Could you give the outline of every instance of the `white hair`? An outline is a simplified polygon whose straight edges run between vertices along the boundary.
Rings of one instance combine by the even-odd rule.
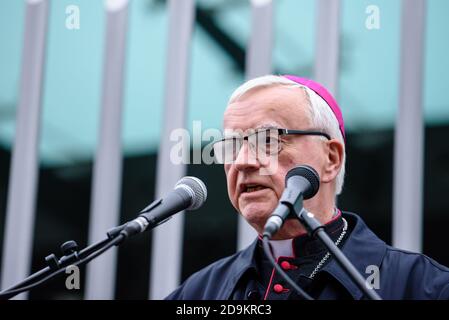
[[[244,83],[233,92],[227,104],[229,104],[234,102],[250,90],[257,88],[274,86],[278,85],[301,88],[305,91],[309,104],[308,113],[314,129],[319,129],[325,132],[343,144],[343,152],[342,165],[336,178],[335,189],[335,194],[339,195],[342,190],[344,182],[346,156],[344,139],[340,130],[338,120],[327,103],[319,95],[309,88],[299,84],[285,77],[273,75],[264,76],[252,79]]]

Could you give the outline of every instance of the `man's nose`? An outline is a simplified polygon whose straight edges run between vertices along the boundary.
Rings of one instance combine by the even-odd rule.
[[[248,141],[244,141],[242,146],[238,152],[235,160],[234,163],[235,166],[238,171],[251,170],[256,170],[260,168],[260,164],[256,156],[255,152],[253,152],[250,148]]]

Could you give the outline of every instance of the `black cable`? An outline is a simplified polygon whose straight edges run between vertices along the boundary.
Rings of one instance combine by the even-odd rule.
[[[105,245],[100,249],[91,253],[87,256],[70,265],[77,266],[87,263],[103,253],[115,245],[121,242],[125,237],[125,235],[121,234],[116,237],[117,238],[107,239],[101,242],[88,248],[84,249],[84,254],[86,251],[88,252],[94,248],[92,247],[98,248],[101,244]],[[5,291],[0,294],[0,300],[4,300],[9,299],[22,292],[30,290],[36,287],[50,279],[58,275],[66,270],[66,268],[60,268],[47,276],[36,282],[30,285],[18,288],[19,289],[9,290]]]
[[[288,284],[294,288],[299,295],[304,297],[307,300],[315,300],[308,294],[291,279],[282,269],[276,262],[271,252],[269,244],[269,240],[268,236],[264,236],[263,239],[263,248],[265,253],[273,266],[276,270],[284,279]]]
[[[87,256],[93,252],[97,251],[98,250],[105,245],[107,245],[112,238],[106,238],[106,239],[91,245],[81,250],[80,250],[78,254],[80,258],[83,258],[83,256]]]

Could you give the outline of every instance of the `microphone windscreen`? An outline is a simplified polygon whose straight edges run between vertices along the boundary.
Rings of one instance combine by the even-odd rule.
[[[181,179],[176,183],[175,188],[181,186],[181,185],[190,188],[193,192],[192,202],[188,209],[189,210],[193,210],[197,209],[202,206],[205,202],[207,198],[207,189],[204,183],[199,179],[195,177],[191,176],[186,176]]]
[[[302,165],[293,168],[289,170],[287,174],[285,179],[286,183],[290,177],[295,176],[300,176],[306,179],[310,184],[310,188],[306,189],[303,195],[304,199],[309,199],[316,195],[319,189],[320,183],[320,179],[318,174],[315,169],[310,166],[306,165]]]

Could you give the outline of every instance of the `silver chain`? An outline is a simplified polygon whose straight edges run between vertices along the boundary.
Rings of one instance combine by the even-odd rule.
[[[329,253],[331,252],[327,252],[326,254],[317,265],[310,275],[309,276],[310,280],[314,278],[316,274],[324,264],[329,258],[331,254]],[[336,241],[335,244],[337,246],[339,245],[345,235],[347,231],[348,225],[347,221],[343,218],[344,226],[342,232]]]

